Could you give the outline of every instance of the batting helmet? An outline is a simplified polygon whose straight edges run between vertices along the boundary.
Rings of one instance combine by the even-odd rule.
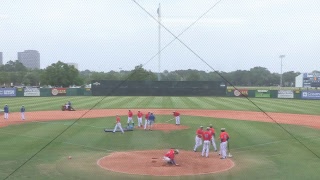
[[[179,150],[177,149],[175,149],[174,152],[175,154],[179,154]]]

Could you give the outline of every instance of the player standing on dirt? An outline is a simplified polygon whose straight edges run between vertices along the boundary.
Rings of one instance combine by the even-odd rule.
[[[129,110],[128,113],[128,120],[127,123],[129,128],[129,124],[132,123],[134,128],[134,122],[132,116],[133,118],[133,114],[131,110]]]
[[[25,108],[23,104],[20,109],[21,115],[21,119],[24,120],[25,120],[25,114],[24,116],[25,112]]]
[[[149,111],[145,116],[145,120],[144,129],[145,131],[147,129],[148,121],[150,113]]]
[[[203,126],[200,126],[198,130],[197,128],[195,139],[194,153],[195,152],[196,152],[198,147],[202,145],[202,140],[203,130]]]
[[[178,166],[179,164],[176,163],[174,159],[175,155],[178,154],[179,154],[179,150],[177,149],[175,149],[175,150],[171,148],[164,156],[163,159],[166,163]]]
[[[217,150],[216,144],[215,141],[215,130],[212,125],[211,123],[209,127],[210,127],[210,132],[211,130],[212,137],[211,141],[214,148],[215,153]]]
[[[176,125],[180,125],[180,113],[176,111],[174,111],[173,114],[174,118],[175,116]]]
[[[120,118],[117,114],[116,117],[116,124],[114,129],[113,132],[114,134],[118,127],[120,129],[122,133],[124,133],[124,129],[123,131],[120,121]]]
[[[143,121],[142,123],[142,119],[143,113],[139,111],[138,111],[137,115],[138,123],[138,127],[142,127]]]
[[[152,127],[154,123],[156,118],[155,117],[153,113],[151,112],[148,119],[149,126],[149,130],[153,131],[152,130]]]
[[[221,157],[222,155],[221,159],[226,159],[227,157],[227,144],[229,139],[229,135],[228,134],[225,130],[225,128],[221,128],[220,139],[220,147]]]
[[[203,132],[203,142],[204,140],[203,145],[202,154],[200,155],[204,156],[204,153],[206,153],[206,157],[208,157],[209,153],[210,146],[210,142],[212,138],[212,134],[209,126],[208,128],[207,126],[206,131]]]
[[[5,104],[4,109],[4,119],[8,119],[9,117],[9,108],[7,104]]]

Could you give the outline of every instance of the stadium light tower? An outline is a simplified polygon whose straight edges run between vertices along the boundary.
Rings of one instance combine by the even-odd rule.
[[[280,82],[280,87],[282,87],[282,75],[283,77],[282,68],[282,59],[286,56],[284,55],[280,55],[279,57],[281,61],[281,69]]]
[[[158,15],[158,19],[159,27],[158,25],[159,30],[158,35],[158,81],[162,80],[161,79],[160,67],[161,59],[161,9],[160,4],[159,2],[159,6],[157,10]]]

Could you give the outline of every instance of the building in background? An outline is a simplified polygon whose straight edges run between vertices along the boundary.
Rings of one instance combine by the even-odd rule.
[[[68,64],[70,66],[74,66],[75,69],[80,70],[78,68],[78,64],[76,63],[65,63]]]
[[[26,50],[23,52],[18,52],[18,61],[22,63],[25,67],[32,69],[40,69],[40,53],[38,51],[34,50]]]
[[[3,54],[4,53],[0,52],[0,65],[3,65]]]

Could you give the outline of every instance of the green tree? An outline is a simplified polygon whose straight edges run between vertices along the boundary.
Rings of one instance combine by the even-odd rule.
[[[298,72],[291,71],[283,73],[283,82],[284,86],[293,86],[295,83],[295,77],[301,74]]]
[[[26,73],[22,80],[22,83],[26,86],[39,86],[40,80],[41,71],[37,70],[33,70],[31,71]]]
[[[0,67],[0,71],[12,72],[16,72],[21,71],[26,72],[27,70],[27,68],[20,62],[18,60],[14,61],[11,60],[9,61],[4,65]]]
[[[40,84],[50,85],[58,87],[68,87],[72,85],[81,85],[83,84],[83,80],[81,79],[79,75],[79,71],[73,66],[69,66],[69,65],[60,61],[56,62],[58,63],[54,63],[47,67],[44,71],[42,78],[42,83]]]
[[[142,81],[149,80],[153,81],[157,80],[157,75],[154,73],[150,71],[145,70],[142,66],[143,65],[139,65],[137,66],[136,66],[134,70],[132,70],[130,74],[128,74],[126,78],[129,80],[133,80]]]
[[[251,79],[252,85],[257,86],[270,86],[270,83],[268,79],[269,78],[271,73],[270,72],[270,71],[263,67],[255,67],[250,69],[250,73],[253,78]]]
[[[194,70],[190,70],[188,73],[187,78],[186,76],[186,81],[199,81],[200,80],[200,76],[199,71]]]

